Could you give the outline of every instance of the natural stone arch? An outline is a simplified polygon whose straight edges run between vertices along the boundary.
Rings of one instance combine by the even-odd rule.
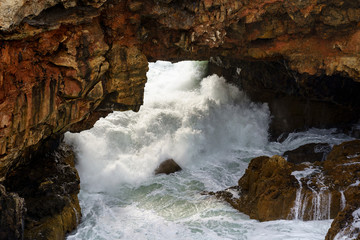
[[[68,130],[79,131],[89,128],[98,118],[116,110],[138,110],[142,103],[148,61],[164,60],[168,61],[221,59],[222,67],[233,70],[241,64],[243,77],[247,77],[251,85],[257,77],[265,76],[269,70],[279,68],[286,73],[281,75],[286,81],[290,79],[298,87],[303,83],[297,79],[315,82],[320,78],[338,79],[345,78],[354,83],[360,82],[360,26],[360,3],[356,1],[324,0],[313,1],[271,0],[240,1],[236,0],[121,0],[60,0],[43,0],[20,2],[5,0],[0,3],[0,83],[0,181],[14,168],[27,162],[32,152],[40,148],[48,137],[59,137]],[[259,69],[265,74],[250,76]],[[349,87],[356,93],[358,88]],[[330,102],[333,95],[329,94]],[[334,102],[335,106],[342,103]]]

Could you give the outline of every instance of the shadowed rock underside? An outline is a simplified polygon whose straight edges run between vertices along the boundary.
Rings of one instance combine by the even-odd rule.
[[[138,110],[142,104],[148,61],[163,60],[175,61],[186,60],[207,60],[211,57],[248,63],[280,61],[290,72],[310,77],[301,80],[315,82],[320,77],[345,78],[354,83],[360,82],[360,1],[322,0],[200,0],[196,1],[184,0],[47,0],[25,1],[3,0],[0,5],[0,182],[10,181],[6,178],[17,173],[19,167],[30,163],[29,153],[38,151],[48,137],[59,136],[68,130],[79,131],[90,128],[96,120],[114,110]],[[7,197],[14,190],[5,185],[4,201],[14,201]],[[329,101],[334,101],[330,93]]]

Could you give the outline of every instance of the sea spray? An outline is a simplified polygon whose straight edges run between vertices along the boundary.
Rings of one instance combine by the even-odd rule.
[[[294,205],[289,216],[289,219],[302,220],[312,219],[313,220],[319,220],[330,219],[331,213],[331,207],[332,195],[328,188],[324,183],[324,179],[323,174],[321,169],[316,167],[310,166],[301,171],[295,171],[291,174],[297,179],[299,186],[297,190]],[[313,183],[314,177],[316,180],[315,188]],[[309,190],[313,193],[311,194],[306,190]],[[312,213],[310,218],[309,213]],[[305,217],[306,214],[309,217]]]
[[[344,194],[344,190],[340,191],[341,196],[341,200],[340,205],[342,211],[345,207],[346,205],[346,199]]]
[[[149,80],[147,84],[145,93],[144,104],[138,113],[130,112],[116,112],[96,123],[93,129],[77,134],[67,134],[67,141],[73,144],[77,147],[80,160],[77,167],[83,184],[96,191],[112,190],[122,183],[139,184],[149,178],[158,164],[165,159],[172,158],[182,167],[190,168],[216,155],[220,157],[233,150],[250,149],[262,149],[267,143],[267,132],[270,115],[266,104],[254,104],[240,91],[236,87],[226,83],[224,78],[220,78],[215,75],[203,78],[204,63],[184,62],[173,65],[167,62],[160,62],[156,65],[150,64],[151,69],[148,74]],[[164,75],[164,70],[169,69],[172,65],[176,74]]]
[[[233,209],[228,205],[213,198],[201,195],[202,191],[218,191],[237,184],[238,180],[244,172],[251,158],[263,155],[281,154],[285,151],[312,142],[327,142],[331,144],[337,144],[347,139],[345,135],[335,134],[335,130],[324,130],[312,129],[306,132],[290,134],[283,143],[269,142],[267,130],[271,118],[266,104],[256,104],[251,102],[244,93],[215,75],[204,78],[206,62],[184,62],[173,64],[166,62],[151,63],[146,86],[144,104],[138,113],[128,112],[116,112],[98,121],[92,129],[79,133],[66,133],[66,141],[74,145],[78,160],[77,168],[81,179],[81,191],[79,197],[82,210],[82,221],[77,231],[71,234],[67,239],[154,239],[158,240],[169,239],[238,239],[323,239],[332,221],[316,221],[302,222],[285,220],[260,223]],[[164,175],[154,176],[153,171],[160,162],[172,157],[184,170],[168,176]]]
[[[306,195],[306,194],[303,193],[303,186],[302,179],[318,171],[318,169],[312,167],[308,167],[301,171],[296,171],[292,172],[292,175],[297,179],[299,186],[296,193],[296,197],[295,199],[294,206],[291,210],[291,212],[289,218],[292,219],[299,220],[303,220],[305,212],[305,210],[307,206],[308,199]]]

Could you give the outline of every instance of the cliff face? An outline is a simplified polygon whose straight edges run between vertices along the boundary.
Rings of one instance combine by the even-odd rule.
[[[242,62],[251,66],[255,62],[280,62],[290,78],[297,84],[305,81],[308,89],[318,89],[311,84],[328,75],[330,80],[340,77],[348,79],[353,84],[360,84],[360,1],[322,0],[196,0],[46,0],[26,1],[0,0],[0,182],[28,162],[30,153],[37,150],[49,136],[60,135],[67,131],[79,131],[90,128],[96,120],[114,110],[138,110],[142,104],[148,61],[163,60],[177,61],[190,60],[226,59],[233,62]],[[331,92],[318,101],[334,101]],[[350,120],[354,120],[357,116],[350,116]],[[4,189],[4,196],[9,196]],[[298,74],[305,77],[297,78]]]
[[[34,146],[52,134],[60,134],[70,129],[79,130],[90,127],[95,120],[113,110],[138,110],[142,102],[143,90],[146,81],[147,59],[153,61],[159,59],[177,61],[187,59],[206,59],[217,56],[238,60],[278,60],[285,61],[289,69],[296,72],[313,76],[328,75],[339,75],[348,77],[355,81],[360,81],[359,57],[360,49],[360,3],[356,2],[310,0],[304,1],[274,0],[241,1],[219,0],[185,1],[168,0],[146,1],[88,1],[62,0],[14,1],[1,1],[0,20],[0,49],[1,53],[0,70],[0,150],[1,159],[0,176],[4,174],[25,149]]]

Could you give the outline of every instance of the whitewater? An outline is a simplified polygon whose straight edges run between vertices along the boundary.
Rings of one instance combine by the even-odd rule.
[[[213,240],[218,239],[287,239],[324,239],[332,220],[313,221],[283,220],[260,223],[235,210],[229,205],[211,196],[202,195],[202,191],[218,191],[236,185],[252,158],[262,155],[273,156],[311,142],[326,142],[332,145],[351,139],[348,136],[336,133],[336,129],[325,130],[314,129],[304,132],[290,134],[282,143],[268,141],[268,128],[271,117],[267,104],[252,103],[243,92],[216,75],[205,77],[207,62],[181,62],[173,64],[168,62],[149,63],[148,80],[145,89],[144,103],[139,112],[115,112],[97,122],[92,129],[78,133],[66,133],[64,141],[73,145],[78,159],[77,166],[81,180],[80,203],[82,210],[82,218],[78,229],[68,236],[67,240],[92,239],[160,240],[179,239]],[[154,171],[161,162],[170,158],[174,159],[184,170],[170,175],[154,175]]]

